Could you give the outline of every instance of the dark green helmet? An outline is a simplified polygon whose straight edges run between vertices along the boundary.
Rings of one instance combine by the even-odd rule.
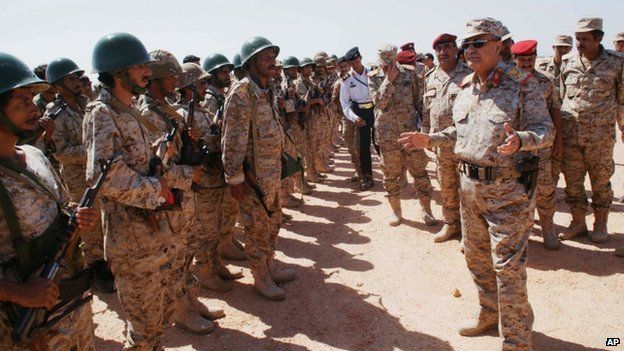
[[[220,68],[225,66],[229,66],[231,70],[235,66],[223,55],[219,53],[214,53],[204,59],[203,68],[206,72],[211,73]]]
[[[46,78],[49,83],[54,83],[63,78],[70,75],[77,73],[83,74],[84,70],[80,69],[75,62],[70,59],[66,58],[59,58],[49,63],[46,69]]]
[[[308,57],[304,57],[300,62],[299,68],[300,67],[302,68],[309,65],[316,65],[315,63],[312,59]]]
[[[243,66],[248,62],[250,58],[262,51],[270,48],[274,50],[276,56],[278,55],[280,50],[278,46],[274,45],[267,39],[263,37],[257,36],[249,39],[242,45],[241,50],[241,62]]]
[[[242,68],[241,56],[240,53],[236,53],[233,58],[233,60],[232,62],[234,66],[234,69],[238,69]]]
[[[17,88],[31,86],[34,92],[38,93],[49,88],[49,84],[37,77],[34,73],[28,66],[15,56],[6,53],[0,52],[0,94],[10,91]]]
[[[286,69],[293,67],[299,67],[300,63],[298,59],[296,57],[292,56],[287,56],[289,57],[284,58],[283,63],[283,68]]]
[[[93,73],[112,72],[119,69],[130,67],[136,65],[148,63],[152,61],[145,47],[137,37],[127,33],[114,33],[104,37],[97,42],[94,49],[92,59]]]

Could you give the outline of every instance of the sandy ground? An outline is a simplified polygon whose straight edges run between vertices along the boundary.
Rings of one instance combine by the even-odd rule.
[[[298,280],[284,285],[288,298],[281,302],[268,302],[255,293],[251,285],[251,276],[246,266],[232,263],[232,268],[242,267],[245,275],[230,293],[220,295],[203,290],[203,295],[224,307],[227,317],[218,321],[218,329],[208,336],[196,336],[173,329],[166,332],[165,345],[169,350],[365,350],[383,351],[404,350],[496,350],[500,343],[497,333],[472,338],[460,337],[456,331],[456,325],[476,310],[476,293],[457,240],[435,245],[431,236],[442,226],[428,227],[418,222],[419,208],[410,186],[403,188],[403,204],[406,223],[396,229],[386,226],[390,210],[385,201],[378,164],[375,173],[376,187],[361,194],[348,179],[352,168],[344,148],[335,157],[337,168],[325,185],[320,185],[300,211],[287,210],[295,219],[283,225],[278,246],[280,259],[298,272]],[[624,245],[624,205],[614,202],[609,228],[612,234],[610,242],[596,246],[586,238],[566,243],[561,251],[551,252],[543,249],[538,228],[531,239],[528,266],[529,296],[535,315],[533,338],[535,350],[616,350],[624,347],[605,347],[605,340],[610,337],[624,338],[624,259],[614,255],[613,248]],[[120,317],[124,314],[115,295],[95,297],[94,308],[98,350],[119,350],[122,344],[124,324]],[[616,145],[616,174],[613,181],[616,198],[624,195],[624,145]],[[563,230],[571,218],[563,199],[563,178],[558,190],[559,211],[555,219],[558,230]],[[441,219],[439,188],[435,179],[434,214]],[[429,171],[433,180],[435,165],[430,162]],[[461,292],[461,297],[452,296],[456,288]],[[591,227],[594,218],[590,213],[587,220]]]

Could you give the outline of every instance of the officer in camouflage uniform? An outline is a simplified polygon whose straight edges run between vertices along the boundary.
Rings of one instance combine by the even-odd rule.
[[[283,134],[273,102],[270,97],[269,80],[275,73],[275,59],[280,49],[265,38],[253,37],[243,44],[241,51],[241,61],[249,75],[233,85],[225,102],[224,133],[222,141],[223,162],[226,182],[230,185],[232,194],[239,202],[241,211],[240,219],[245,231],[245,249],[254,279],[254,285],[258,292],[271,301],[285,299],[285,292],[276,283],[289,281],[295,278],[294,270],[277,268],[275,262],[275,247],[280,227],[281,213],[279,198],[281,163],[280,158],[283,141]]]
[[[560,243],[554,231],[553,217],[556,210],[555,198],[556,184],[553,179],[552,166],[552,158],[560,159],[563,151],[563,141],[561,115],[561,105],[559,99],[559,92],[555,84],[553,75],[535,70],[535,63],[537,55],[537,42],[532,40],[516,42],[511,49],[516,66],[533,75],[544,95],[548,110],[556,132],[552,148],[543,148],[537,151],[537,155],[540,159],[538,181],[536,192],[536,205],[546,249],[555,250],[560,248]]]
[[[526,181],[535,179],[534,173],[538,166],[534,159],[528,158],[530,164],[523,162],[530,152],[551,145],[554,134],[543,95],[536,81],[526,72],[502,62],[500,54],[502,47],[502,24],[493,18],[482,18],[469,21],[462,45],[465,50],[469,66],[475,73],[468,75],[461,84],[453,109],[453,125],[440,132],[432,134],[404,133],[400,141],[408,148],[440,147],[455,144],[455,152],[460,160],[461,183],[460,188],[462,228],[466,262],[478,290],[480,308],[478,316],[459,327],[459,333],[464,336],[475,336],[498,326],[502,342],[502,350],[531,350],[531,333],[534,316],[527,297],[526,274],[527,247],[533,224],[532,183]],[[515,168],[521,165],[522,175]]]
[[[380,148],[383,176],[383,186],[387,193],[387,197],[394,216],[389,223],[392,227],[400,225],[403,219],[400,201],[400,181],[401,168],[404,163],[414,179],[413,187],[423,211],[422,220],[427,225],[435,225],[436,221],[431,211],[431,198],[432,186],[426,170],[428,159],[423,150],[402,150],[400,145],[397,141],[401,133],[415,130],[420,100],[418,77],[411,66],[396,65],[397,48],[392,45],[383,45],[378,50],[378,62],[381,67],[369,73],[369,85],[375,109],[375,132],[376,141]]]
[[[433,48],[436,53],[439,63],[434,69],[426,74],[424,86],[422,133],[429,133],[442,131],[453,124],[452,111],[455,99],[460,90],[459,86],[465,77],[472,72],[464,63],[458,60],[457,55],[456,35],[445,33],[439,35],[433,42]],[[434,242],[444,242],[461,233],[459,186],[460,182],[458,169],[459,161],[453,150],[454,145],[436,148],[437,177],[439,182],[442,201],[442,211],[444,219],[444,225],[438,234],[434,236]]]
[[[222,128],[224,103],[227,90],[231,85],[231,77],[234,67],[225,56],[219,53],[215,53],[207,57],[204,61],[203,68],[210,76],[207,80],[208,86],[206,91],[205,98],[202,102],[202,106],[207,112],[214,123],[220,132]],[[223,221],[221,229],[223,232],[223,237],[219,244],[219,252],[222,258],[238,261],[242,261],[246,259],[242,244],[233,236],[235,227],[239,212],[238,205],[235,199],[231,196],[229,187],[226,187],[223,197],[222,205]]]
[[[554,42],[552,47],[554,52],[554,55],[541,60],[537,65],[538,69],[547,73],[555,77],[557,81],[559,78],[561,65],[563,56],[567,55],[572,49],[573,43],[573,38],[568,35],[557,35]]]
[[[87,182],[93,182],[100,173],[97,161],[100,157],[107,158],[116,155],[106,183],[101,190],[102,207],[104,214],[105,251],[115,277],[118,295],[125,312],[127,325],[127,337],[125,348],[129,350],[147,350],[160,349],[166,310],[164,298],[175,282],[172,260],[174,232],[165,211],[158,211],[162,206],[175,206],[175,197],[169,188],[189,189],[193,178],[168,177],[166,173],[160,177],[156,175],[150,176],[150,161],[155,157],[152,148],[148,123],[133,106],[132,98],[146,92],[150,70],[147,64],[152,60],[141,42],[135,37],[124,32],[104,36],[96,45],[93,54],[93,66],[103,87],[98,98],[88,105],[83,124],[83,132],[87,154]]]
[[[36,148],[28,145],[16,146],[18,139],[31,136],[41,113],[33,101],[33,95],[50,87],[47,83],[41,80],[19,59],[6,53],[0,53],[0,136],[5,142],[0,149],[0,251],[0,301],[4,303],[0,311],[0,349],[9,351],[18,350],[49,350],[54,351],[77,350],[95,351],[91,304],[87,301],[54,325],[34,330],[31,339],[14,342],[11,337],[14,321],[9,313],[9,304],[32,308],[52,309],[60,300],[59,289],[62,285],[38,276],[38,272],[51,256],[56,254],[59,249],[57,244],[41,246],[42,242],[58,242],[67,224],[67,217],[61,215],[61,211],[68,208],[70,198],[54,169],[43,153]],[[76,251],[71,260],[62,264],[56,278],[65,279],[76,277],[84,268],[80,252]],[[97,222],[97,211],[82,207],[77,214],[78,231],[93,231]],[[41,318],[35,318],[34,325],[44,322]],[[22,253],[30,251],[31,256],[26,259]]]
[[[566,182],[566,201],[571,207],[572,221],[561,238],[570,239],[587,233],[585,218],[588,203],[584,185],[585,175],[589,173],[592,189],[592,205],[595,217],[594,230],[588,235],[593,242],[600,243],[608,240],[607,221],[613,195],[610,179],[614,172],[613,151],[616,137],[615,126],[617,120],[620,130],[624,130],[624,59],[619,54],[604,48],[601,43],[604,35],[601,18],[583,18],[577,22],[576,36],[578,53],[569,54],[563,58],[560,79],[560,89],[563,100],[562,109],[564,147],[562,161],[562,169]]]

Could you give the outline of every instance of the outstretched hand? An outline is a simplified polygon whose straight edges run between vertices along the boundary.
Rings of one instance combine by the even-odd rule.
[[[404,149],[411,150],[418,149],[422,149],[430,147],[430,137],[428,134],[417,132],[408,132],[406,133],[402,133],[398,141]]]
[[[504,123],[504,129],[506,133],[507,137],[502,145],[498,146],[497,150],[501,155],[508,156],[513,154],[519,150],[521,146],[521,142],[520,138],[516,132],[509,123]]]

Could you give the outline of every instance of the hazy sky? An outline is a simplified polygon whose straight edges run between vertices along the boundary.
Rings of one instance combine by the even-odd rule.
[[[0,34],[0,50],[16,55],[32,66],[61,57],[70,57],[87,71],[91,71],[91,54],[96,41],[106,34],[123,31],[134,34],[142,40],[148,50],[165,49],[175,54],[179,60],[191,53],[203,58],[214,52],[222,52],[231,59],[246,39],[256,35],[265,36],[281,48],[280,57],[291,55],[301,58],[322,50],[340,56],[352,46],[359,46],[366,62],[373,62],[377,47],[384,43],[402,44],[414,40],[418,52],[432,52],[431,45],[432,39],[442,32],[461,34],[468,19],[478,17],[490,16],[501,20],[511,31],[515,40],[537,39],[539,55],[550,55],[553,37],[558,34],[573,34],[576,22],[580,17],[597,16],[604,19],[605,46],[610,49],[616,32],[624,32],[624,0],[579,1],[550,0],[498,1],[488,0],[454,1],[447,0],[413,1],[326,0],[302,1],[266,0],[262,1],[242,0],[167,1],[119,0],[94,1],[84,0],[0,0]]]

